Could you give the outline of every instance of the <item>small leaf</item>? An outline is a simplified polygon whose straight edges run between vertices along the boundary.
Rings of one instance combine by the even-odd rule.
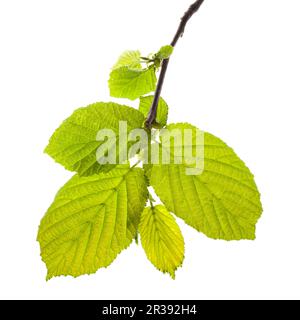
[[[160,97],[157,110],[156,121],[160,128],[164,127],[166,125],[168,116],[168,106],[164,99]],[[140,99],[139,110],[143,113],[146,118],[150,110],[153,100],[154,96],[150,95],[152,96],[141,97]]]
[[[52,136],[47,147],[46,146],[45,152],[50,155],[53,159],[64,166],[68,170],[77,172],[81,175],[86,176],[108,170],[116,166],[112,164],[100,164],[97,160],[96,152],[104,141],[97,141],[97,135],[100,129],[111,129],[116,135],[116,139],[119,140],[119,121],[126,121],[127,125],[128,131],[138,128],[142,128],[144,120],[143,114],[137,110],[132,108],[114,103],[96,103],[77,110],[69,117],[65,120]],[[119,150],[117,148],[117,157]]]
[[[142,96],[155,90],[156,82],[157,81],[155,71],[153,67],[146,69],[139,70],[135,69],[131,69],[127,67],[123,67],[116,69],[111,72],[109,81],[110,95],[117,98],[127,98],[131,100],[134,100]]]
[[[170,45],[168,45],[161,47],[161,48],[156,55],[158,59],[164,60],[162,59],[167,59],[172,55],[174,48],[174,47]]]
[[[156,268],[163,272],[168,272],[174,279],[176,269],[181,266],[184,258],[184,241],[180,230],[173,216],[167,211],[165,207],[161,205],[156,205],[158,206],[145,208],[142,214],[139,229],[141,237],[141,242],[146,254],[148,258]]]
[[[85,177],[80,177],[76,175],[63,186],[56,196],[54,201],[41,221],[38,234],[38,240],[40,244],[42,260],[46,263],[48,271],[47,279],[61,275],[71,275],[75,277],[96,272],[99,268],[109,266],[120,252],[129,246],[132,241],[136,236],[141,213],[145,204],[148,193],[143,171],[138,168],[130,168],[126,166],[120,166],[107,173]]]
[[[141,56],[140,51],[134,51],[130,50],[132,51],[125,51],[119,58],[117,62],[114,66],[113,69],[117,69],[121,67],[127,67],[131,69],[141,69],[142,67],[140,60]]]
[[[255,226],[262,212],[262,208],[260,200],[260,195],[251,172],[230,147],[216,137],[208,133],[204,133],[204,144],[198,145],[204,149],[204,171],[197,175],[187,175],[186,169],[190,167],[189,163],[175,164],[159,164],[146,167],[146,172],[155,191],[169,211],[173,212],[191,226],[212,238],[230,240],[255,239]],[[184,135],[185,129],[191,129],[195,134],[198,129],[188,124],[173,124],[166,127],[170,130],[176,129]],[[192,147],[194,153],[197,144],[194,138],[191,146],[184,146],[188,148]]]

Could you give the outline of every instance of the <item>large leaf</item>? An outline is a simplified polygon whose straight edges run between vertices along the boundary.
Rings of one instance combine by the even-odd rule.
[[[156,82],[156,78],[155,71],[153,67],[146,69],[139,70],[130,68],[125,66],[117,69],[112,70],[109,81],[110,94],[112,97],[123,98],[127,98],[131,100],[134,100],[146,94],[155,90]]]
[[[168,114],[168,106],[164,99],[160,97],[157,109],[156,122],[156,126],[160,127],[161,128],[165,126],[167,122]],[[140,98],[139,110],[143,113],[146,118],[150,110],[154,97],[152,94],[151,96],[147,96],[143,97]]]
[[[204,170],[202,174],[194,175],[187,175],[187,169],[190,165],[184,162],[181,164],[159,164],[151,166],[147,166],[147,174],[150,179],[150,183],[154,188],[157,194],[168,209],[183,219],[186,223],[205,234],[209,237],[217,239],[234,240],[255,238],[255,225],[262,212],[260,197],[252,174],[243,161],[239,159],[235,152],[222,141],[216,137],[208,133],[204,133]],[[198,129],[188,124],[175,124],[167,127],[167,129],[178,129],[183,133],[185,129],[189,129],[196,133]],[[192,149],[196,149],[196,143],[193,139]]]
[[[126,121],[128,130],[129,131],[143,126],[144,117],[142,113],[132,108],[114,103],[103,103],[99,102],[77,110],[68,118],[67,118],[55,132],[51,138],[45,152],[70,171],[76,171],[81,175],[86,176],[108,170],[113,168],[115,165],[107,164],[100,164],[96,156],[96,152],[100,146],[106,140],[97,141],[97,135],[100,129],[111,129],[115,134],[117,143],[119,138],[119,129],[120,121]],[[116,150],[118,154],[119,149]]]
[[[42,260],[46,263],[48,271],[47,278],[62,275],[71,275],[75,277],[84,274],[90,274],[96,272],[99,268],[109,266],[119,253],[128,246],[136,235],[141,213],[145,204],[147,196],[147,188],[142,170],[137,168],[130,168],[126,166],[120,166],[107,173],[85,177],[74,176],[66,185],[61,188],[41,222],[37,238],[40,243]]]
[[[159,206],[145,208],[142,214],[139,229],[142,245],[148,258],[156,268],[163,272],[168,272],[175,279],[175,272],[178,267],[182,265],[184,254],[184,241],[180,230],[173,216],[168,212],[164,206],[158,205]]]

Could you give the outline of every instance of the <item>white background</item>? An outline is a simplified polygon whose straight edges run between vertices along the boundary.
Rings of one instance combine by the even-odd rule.
[[[40,258],[38,244],[35,240],[39,222],[58,189],[72,175],[42,152],[52,132],[74,109],[93,102],[110,100],[107,85],[109,71],[120,53],[127,49],[140,49],[145,55],[171,41],[180,17],[192,0],[112,0],[108,1],[44,0],[0,0],[0,137],[1,141],[0,264],[0,298],[53,299],[247,299],[300,298],[300,234],[299,185],[300,33],[300,0],[225,0],[206,0],[200,11],[191,21],[172,58],[162,94],[170,106],[170,122],[187,121],[224,139],[248,165],[254,173],[262,196],[264,212],[257,226],[257,241],[225,242],[212,240],[179,222],[187,244],[184,265],[177,273],[176,281],[156,270],[147,260],[142,249],[134,244],[121,254],[109,268],[100,270],[94,275],[77,278],[63,277],[45,281],[46,269]]]

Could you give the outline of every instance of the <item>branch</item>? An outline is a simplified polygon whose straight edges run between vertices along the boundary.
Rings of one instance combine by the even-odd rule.
[[[145,123],[145,126],[150,129],[155,122],[156,118],[158,104],[162,89],[165,77],[169,62],[169,58],[162,61],[161,70],[156,89],[154,96],[153,102]],[[175,35],[171,43],[172,46],[175,47],[180,37],[182,37],[184,33],[185,29],[187,23],[190,19],[198,10],[204,1],[205,0],[198,0],[190,6],[188,10],[181,19],[181,22]]]

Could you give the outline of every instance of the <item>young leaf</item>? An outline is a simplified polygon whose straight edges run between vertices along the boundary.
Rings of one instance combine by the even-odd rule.
[[[164,60],[162,59],[168,59],[172,54],[174,49],[171,45],[167,45],[162,47],[161,48],[156,55],[158,59]]]
[[[258,191],[252,174],[241,159],[240,160],[233,150],[222,141],[216,137],[208,133],[204,133],[204,170],[202,174],[198,175],[187,175],[186,170],[189,165],[185,163],[181,164],[162,164],[154,165],[146,171],[150,179],[150,183],[154,188],[157,194],[168,209],[179,217],[183,219],[186,223],[210,237],[216,239],[235,240],[255,238],[255,225],[262,212],[262,208],[260,200],[260,195]],[[179,129],[182,133],[186,129],[192,129],[195,133],[198,129],[188,124],[174,124],[167,127],[169,129]],[[196,143],[193,139],[192,149],[196,149]]]
[[[113,69],[117,69],[121,67],[127,67],[131,69],[141,69],[142,67],[140,60],[141,56],[140,51],[125,51],[119,58],[117,62],[114,66]]]
[[[108,173],[84,177],[75,176],[59,191],[50,207],[41,222],[37,238],[40,244],[42,260],[46,263],[48,271],[47,279],[61,275],[71,275],[75,277],[96,272],[99,268],[109,266],[120,252],[129,246],[136,235],[141,213],[145,204],[148,193],[143,171],[138,168],[130,168],[126,166],[119,166]]]
[[[70,117],[65,120],[52,136],[47,147],[44,151],[51,156],[56,161],[64,166],[68,170],[77,172],[81,175],[86,176],[111,169],[115,166],[111,164],[101,164],[97,161],[96,152],[103,141],[97,141],[97,135],[100,129],[110,129],[115,132],[117,141],[119,133],[119,121],[127,121],[128,132],[129,131],[143,126],[144,117],[142,113],[135,109],[114,103],[96,103],[83,108],[77,109]]]
[[[153,67],[146,69],[139,70],[135,69],[131,69],[127,67],[123,67],[116,69],[112,70],[109,81],[110,95],[117,98],[126,98],[131,100],[135,100],[141,96],[154,91],[155,90],[156,82],[157,81],[155,71]]]
[[[159,128],[161,128],[165,126],[167,122],[168,114],[168,106],[164,99],[160,97],[157,110],[156,120],[156,124],[157,122]],[[154,96],[150,95],[152,96],[148,96],[142,97],[140,99],[139,110],[143,113],[146,118],[150,110],[153,100]]]
[[[175,272],[178,267],[181,266],[184,258],[184,241],[180,230],[173,216],[169,213],[165,207],[161,205],[156,205],[158,206],[145,208],[141,216],[141,221],[139,225],[139,230],[141,237],[141,242],[146,254],[148,258],[156,268],[163,272],[168,272],[172,278],[175,278]]]

